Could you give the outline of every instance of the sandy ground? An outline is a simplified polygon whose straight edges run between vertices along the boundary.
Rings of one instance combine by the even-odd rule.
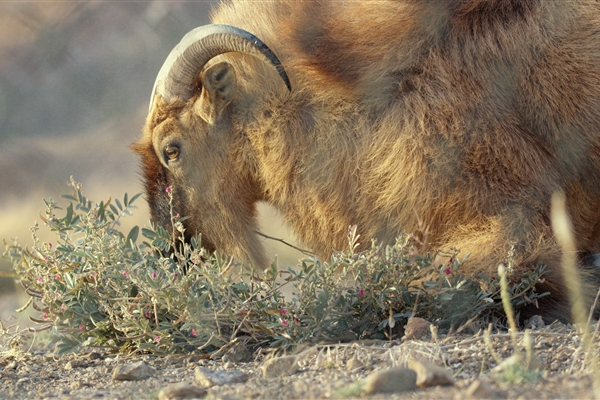
[[[558,323],[532,330],[534,356],[541,369],[532,382],[518,382],[514,374],[494,372],[498,363],[484,342],[482,332],[453,335],[439,335],[438,339],[425,338],[414,340],[386,342],[369,341],[341,344],[315,344],[305,347],[295,354],[296,369],[290,376],[283,370],[265,377],[263,370],[269,357],[267,349],[256,352],[245,362],[233,362],[231,357],[212,360],[206,355],[127,355],[110,353],[97,349],[56,357],[48,337],[39,336],[31,347],[31,336],[23,339],[20,345],[12,349],[0,346],[0,399],[87,399],[91,398],[126,399],[185,398],[181,397],[158,397],[161,392],[175,384],[182,384],[197,390],[205,384],[198,380],[198,370],[217,370],[225,375],[246,374],[243,382],[232,381],[204,388],[209,399],[323,399],[327,398],[420,399],[506,398],[511,399],[593,399],[592,371],[582,350],[580,337],[573,327]],[[400,393],[376,393],[367,396],[347,389],[358,386],[362,387],[376,375],[391,368],[402,366],[412,358],[443,366],[455,380],[454,385],[426,387]],[[500,360],[507,360],[513,352],[510,334],[494,331],[492,335],[493,351]],[[141,380],[123,381],[115,378],[115,370],[140,362],[150,371]],[[14,298],[2,296],[0,300],[4,311],[16,304]],[[471,394],[473,384],[487,386],[487,391]],[[524,333],[517,334],[519,346],[523,345]]]

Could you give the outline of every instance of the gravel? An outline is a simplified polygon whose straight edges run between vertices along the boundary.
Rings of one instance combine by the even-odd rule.
[[[212,361],[203,355],[124,355],[107,353],[99,350],[55,357],[50,346],[34,345],[31,349],[24,344],[11,349],[0,347],[0,399],[152,399],[161,398],[201,398],[205,394],[207,399],[312,399],[335,398],[410,399],[516,398],[521,399],[580,399],[593,397],[591,371],[582,351],[580,337],[573,327],[559,323],[532,330],[533,349],[542,369],[532,382],[506,382],[507,373],[492,373],[495,367],[514,353],[510,335],[505,332],[492,333],[492,345],[498,361],[491,354],[484,342],[482,332],[454,335],[437,335],[433,338],[389,342],[365,341],[343,344],[316,344],[283,360],[260,353],[252,356],[250,362],[233,362],[234,356]],[[431,373],[453,375],[454,381],[447,379],[446,386],[435,385],[403,392],[364,394],[366,385],[395,370],[403,376],[413,375],[404,369],[417,365],[432,366]],[[202,388],[197,379],[198,373],[218,379],[219,383]],[[136,380],[119,380],[120,372],[137,370]],[[521,346],[525,335],[521,331],[517,336]],[[244,353],[244,349],[237,349],[238,354]],[[401,387],[413,388],[410,383]]]

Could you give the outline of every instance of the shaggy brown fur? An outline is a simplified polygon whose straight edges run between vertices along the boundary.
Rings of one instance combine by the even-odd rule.
[[[514,244],[519,268],[529,268],[536,262],[546,263],[552,272],[543,288],[554,292],[552,308],[565,303],[559,272],[560,253],[549,223],[550,196],[556,191],[565,191],[581,255],[599,251],[600,230],[600,3],[593,1],[485,0],[294,1],[225,3],[213,13],[214,22],[233,25],[256,34],[278,55],[292,81],[293,92],[289,93],[270,67],[245,55],[227,54],[214,61],[228,60],[237,87],[233,99],[220,112],[218,120],[203,117],[205,108],[216,107],[206,90],[186,102],[167,103],[157,95],[142,138],[135,148],[141,154],[153,218],[168,226],[168,205],[163,188],[171,185],[176,191],[177,211],[191,217],[186,226],[190,233],[202,232],[205,245],[264,266],[267,261],[255,232],[255,203],[263,200],[277,207],[301,240],[323,257],[345,247],[348,226],[357,225],[362,237],[391,243],[400,231],[416,231],[420,221],[430,228],[430,249],[456,247],[471,254],[466,271],[493,273]],[[162,151],[167,143],[177,143],[181,150],[179,161],[167,164]]]

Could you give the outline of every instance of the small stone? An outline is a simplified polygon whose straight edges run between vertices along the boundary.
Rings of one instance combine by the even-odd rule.
[[[121,365],[114,368],[112,375],[113,380],[122,381],[144,380],[155,375],[155,369],[150,366],[143,361],[140,361],[135,363],[127,365]]]
[[[416,385],[421,388],[435,386],[447,386],[454,385],[454,378],[452,372],[445,368],[428,363],[415,360],[410,360],[407,367],[412,370],[417,374]]]
[[[228,371],[214,370],[198,367],[195,370],[195,377],[196,383],[203,387],[219,386],[227,384],[244,382],[248,380],[249,376],[245,373],[241,371]]]
[[[76,390],[82,388],[83,386],[82,382],[78,381],[74,381],[69,384],[71,385],[69,385],[72,390]]]
[[[309,390],[309,386],[306,381],[302,380],[298,380],[298,381],[293,382],[293,387],[295,392],[298,393],[307,393]]]
[[[351,371],[358,368],[364,367],[364,363],[359,360],[355,358],[353,358],[349,360],[346,365],[347,370]]]
[[[475,381],[467,388],[464,394],[464,397],[460,395],[455,396],[458,400],[460,398],[475,399],[502,399],[506,398],[506,393],[498,390],[494,390],[490,385],[485,382],[481,381]]]
[[[189,356],[184,360],[184,364],[192,364],[197,363],[204,362],[204,355],[202,355],[194,354]]]
[[[299,368],[297,363],[296,356],[282,356],[284,357],[273,358],[265,361],[262,367],[263,375],[264,378],[269,378],[285,376],[291,375],[295,373]]]
[[[200,398],[204,397],[207,393],[206,389],[183,382],[170,385],[161,389],[158,394],[158,400],[168,400],[189,399]]]
[[[102,354],[97,352],[90,352],[87,356],[88,359],[91,360],[95,360],[102,359]]]
[[[224,358],[226,357],[228,361],[235,363],[244,363],[252,361],[253,357],[251,353],[247,350],[246,346],[242,343],[236,343],[232,348],[228,350],[224,356]]]
[[[431,330],[430,326],[433,325],[428,321],[424,319],[416,317],[411,317],[408,321],[405,327],[405,335],[403,340],[416,340],[431,337]]]
[[[179,365],[184,363],[187,356],[178,354],[173,354],[175,355],[170,355],[165,358],[165,362],[170,365]]]
[[[525,321],[524,324],[524,328],[527,329],[531,329],[533,330],[545,327],[545,323],[540,315],[535,315]]]
[[[399,367],[376,372],[367,377],[364,386],[364,393],[369,395],[379,393],[399,393],[416,389],[416,373],[412,370],[407,368]]]
[[[230,369],[234,369],[235,367],[235,366],[232,362],[228,361],[227,361],[222,365],[222,369],[226,370]]]
[[[85,361],[81,360],[72,360],[65,364],[64,368],[67,370],[71,370],[75,368],[87,367],[87,363]]]

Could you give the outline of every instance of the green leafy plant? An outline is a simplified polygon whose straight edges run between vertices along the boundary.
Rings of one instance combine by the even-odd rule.
[[[457,249],[449,253],[420,254],[420,242],[412,235],[401,235],[393,246],[382,246],[373,241],[369,250],[357,251],[359,238],[354,227],[348,230],[348,251],[335,253],[327,263],[313,257],[302,260],[297,267],[282,270],[274,263],[262,272],[216,253],[210,254],[201,247],[201,236],[193,237],[188,244],[183,239],[185,217],[172,216],[173,232],[152,224],[146,228],[135,227],[125,234],[119,230],[121,219],[131,214],[139,195],[94,203],[83,195],[81,185],[71,180],[72,193],[63,197],[70,202],[64,209],[52,200],[45,200],[46,210],[40,219],[57,236],[54,242],[41,242],[37,237],[38,225],[32,227],[33,245],[24,248],[17,242],[5,243],[4,257],[10,260],[30,298],[28,304],[40,313],[33,319],[43,329],[50,329],[58,338],[58,352],[66,352],[78,347],[100,346],[123,352],[138,351],[161,353],[184,352],[206,352],[216,356],[223,353],[232,343],[242,342],[249,347],[268,346],[284,350],[305,342],[362,338],[393,338],[402,334],[401,326],[412,316],[420,316],[441,326],[461,323],[477,315],[501,310],[498,278],[467,279],[459,272],[467,257],[459,261]],[[512,290],[514,306],[525,300],[534,301],[542,295],[535,293],[534,285],[545,272],[542,267],[522,278]],[[285,298],[280,290],[286,284],[293,288],[292,298]],[[434,265],[435,257],[447,259],[443,265]]]

